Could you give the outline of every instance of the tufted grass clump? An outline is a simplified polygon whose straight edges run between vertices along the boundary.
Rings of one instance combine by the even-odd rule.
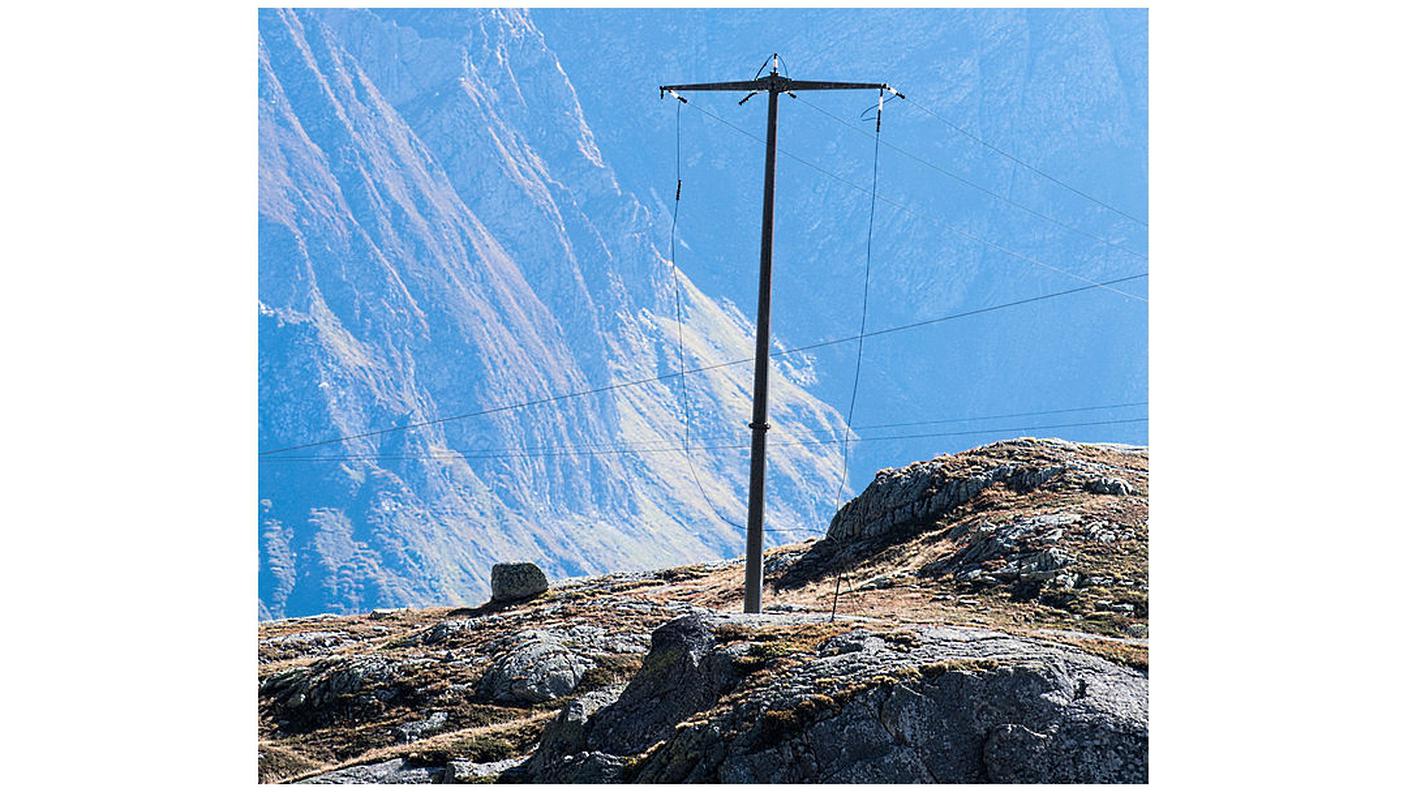
[[[586,671],[579,683],[577,693],[585,692],[627,682],[642,668],[644,656],[626,653],[608,655],[598,659],[595,665]]]
[[[980,673],[993,671],[999,668],[999,663],[991,659],[973,658],[955,658],[925,664],[918,669],[924,676],[932,676],[955,672]]]

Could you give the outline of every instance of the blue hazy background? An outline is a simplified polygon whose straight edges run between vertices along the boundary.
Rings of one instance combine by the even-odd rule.
[[[887,82],[963,130],[1134,217],[1147,221],[1147,10],[1071,10],[746,10],[541,10],[532,13],[575,85],[600,145],[628,188],[663,203],[673,197],[674,101],[658,99],[657,84],[747,79],[776,50],[795,78]],[[1149,230],[1026,169],[901,100],[887,101],[881,139],[1017,203],[1120,246],[1107,245],[1032,215],[881,145],[878,192],[911,209],[877,201],[868,325],[876,329],[1087,284],[945,229],[943,223],[1054,267],[1100,281],[1143,272]],[[1147,390],[1147,304],[1103,290],[867,340],[853,425],[932,420],[1146,401]],[[779,156],[774,261],[773,330],[786,346],[854,334],[859,322],[868,196],[785,156]],[[683,188],[678,265],[708,293],[731,300],[751,317],[755,307],[763,145],[686,106],[682,116]],[[778,146],[858,185],[869,186],[873,141],[799,100],[781,98]],[[937,425],[928,431],[978,431],[961,436],[862,443],[853,451],[851,485],[862,488],[877,469],[1011,435],[977,430],[1143,417],[1144,407]],[[844,411],[849,401],[855,349],[848,345],[817,350],[815,393]],[[765,96],[738,107],[739,94],[693,93],[688,99],[762,138],[766,123]],[[871,91],[805,92],[799,97],[868,132],[863,113],[877,101]],[[1037,431],[1076,440],[1147,443],[1147,424],[1134,423]],[[1147,281],[1130,281],[1115,288],[1147,298]],[[908,428],[870,431],[870,435],[927,431]]]
[[[259,446],[264,452],[339,437],[307,450],[259,458],[260,617],[475,601],[485,595],[494,561],[535,560],[554,578],[740,555],[748,476],[747,448],[703,448],[746,442],[752,372],[742,364],[688,376],[693,458],[676,453],[687,426],[678,370],[674,282],[669,264],[677,102],[657,94],[661,83],[749,79],[775,50],[792,77],[891,83],[913,100],[886,102],[882,140],[880,152],[868,326],[872,331],[1146,272],[1148,239],[1147,218],[1147,13],[1142,10],[761,10],[263,9],[259,15]],[[1014,418],[976,418],[1146,401],[1147,281],[1100,289],[869,339],[858,389],[847,491],[862,490],[878,469],[1025,434],[1144,444],[1146,423],[1064,424],[1143,419],[1144,405]],[[814,92],[780,99],[780,148],[828,173],[779,157],[772,329],[779,349],[853,335],[859,330],[872,157],[871,92]],[[697,92],[679,114],[683,194],[678,231],[687,366],[751,356],[767,99]],[[856,345],[843,343],[776,361],[766,525],[770,546],[825,532],[842,476],[838,437],[851,392]],[[1114,212],[1021,166],[969,136],[976,136],[1116,208]],[[642,386],[600,391],[603,384],[656,378]],[[477,414],[486,408],[525,402],[534,406]]]

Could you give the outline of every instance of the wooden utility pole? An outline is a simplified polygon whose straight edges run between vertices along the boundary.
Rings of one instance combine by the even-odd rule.
[[[771,57],[772,69],[767,76],[745,81],[667,85],[659,87],[661,98],[667,91],[684,103],[681,91],[748,91],[739,104],[745,102],[755,94],[768,92],[768,120],[763,198],[752,420],[749,425],[752,432],[744,585],[744,613],[758,613],[761,609],[763,580],[762,565],[766,438],[768,429],[767,414],[770,353],[770,315],[775,173],[776,169],[778,102],[779,94],[810,90],[877,90],[903,96],[885,83],[867,83],[794,80],[778,73],[778,57],[775,52]]]

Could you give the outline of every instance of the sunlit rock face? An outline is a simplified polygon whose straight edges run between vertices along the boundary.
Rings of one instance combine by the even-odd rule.
[[[873,144],[860,117],[874,96],[823,91],[782,102],[772,326],[777,347],[796,347],[857,332],[867,246],[873,251],[868,328],[892,327],[1147,271],[1147,166],[1147,13],[1141,10],[534,10],[350,10],[262,11],[259,26],[260,449],[352,435],[354,439],[261,458],[258,513],[261,617],[486,599],[493,562],[535,561],[551,578],[733,556],[742,550],[746,456],[762,154],[758,142],[697,112],[703,108],[759,133],[767,105],[722,94],[694,97],[688,107],[658,97],[660,82],[745,78],[775,48],[797,78],[887,80],[914,100],[886,102],[882,139],[910,154],[881,146],[874,245],[866,240]],[[1040,427],[1139,416],[1139,409],[979,423],[953,419],[1146,400],[1147,308],[1142,280],[1111,290],[1100,289],[867,340],[854,423],[865,442],[850,448],[851,493],[864,488],[872,471],[1021,434],[1144,444],[1145,424]],[[853,384],[855,346],[840,344],[774,360],[768,488],[769,543],[825,531],[834,513],[841,466],[834,445],[797,445],[836,437]],[[680,342],[668,256],[677,107],[682,125],[679,243],[685,367],[745,361],[688,377],[699,484],[678,450],[686,428],[679,378],[603,391],[607,384],[673,375]],[[1007,158],[1006,151],[1129,214],[1120,215]],[[484,410],[583,390],[591,394],[510,410]],[[367,433],[467,414],[402,432]],[[933,420],[917,430],[877,427]]]
[[[527,14],[507,11],[264,11],[259,24],[259,289],[260,449],[266,451],[337,438],[348,439],[261,456],[259,472],[260,616],[272,617],[412,604],[479,602],[489,596],[489,569],[497,560],[532,560],[552,578],[737,555],[744,537],[717,514],[741,523],[746,489],[746,450],[696,450],[697,485],[679,448],[686,427],[678,376],[639,386],[600,390],[605,385],[672,374],[679,368],[666,212],[622,188],[583,115],[573,84]],[[805,390],[808,372],[779,364],[773,395],[769,525],[781,531],[824,530],[841,466],[834,446],[793,443],[834,437],[842,426],[838,412]],[[745,363],[691,375],[687,381],[695,445],[735,445],[745,437],[752,365]],[[685,366],[751,358],[750,324],[733,304],[712,299],[681,278]],[[535,400],[527,409],[484,411]],[[542,401],[582,390],[590,395]]]

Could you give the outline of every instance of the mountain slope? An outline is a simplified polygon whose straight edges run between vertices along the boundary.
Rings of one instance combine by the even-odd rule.
[[[885,102],[870,280],[869,328],[890,327],[1072,288],[1148,270],[1149,227],[1111,211],[1011,161],[999,149],[1147,222],[1148,13],[1146,9],[708,8],[702,9],[540,9],[532,16],[577,86],[584,113],[623,185],[664,205],[672,197],[675,109],[653,89],[660,83],[745,79],[775,50],[795,78],[887,81],[911,98]],[[937,430],[974,434],[865,442],[852,449],[854,486],[873,469],[1018,434],[1053,432],[1034,428],[1054,421],[958,422],[956,418],[1137,402],[1147,399],[1147,304],[1107,290],[1094,291],[867,340],[855,420],[860,436],[896,434],[866,426],[945,419]],[[777,188],[773,332],[793,345],[854,334],[859,323],[866,251],[874,123],[861,118],[877,99],[867,91],[806,92],[780,101]],[[757,228],[767,103],[735,94],[696,92],[682,113],[684,266],[707,293],[751,305],[757,239],[718,229]],[[851,397],[854,345],[815,349],[813,393],[844,409]],[[1087,441],[1148,442],[1144,424],[1061,427],[1060,435]],[[1137,407],[1087,412],[1082,420],[1138,417]],[[1130,295],[1147,296],[1144,281],[1121,284]],[[1059,226],[1008,201],[1059,221]]]
[[[685,429],[677,378],[452,421],[435,420],[677,371],[670,271],[659,249],[668,224],[619,187],[582,117],[573,88],[526,15],[513,12],[260,12],[260,447],[267,451],[345,436],[349,439],[260,457],[260,617],[471,600],[486,593],[489,562],[509,557],[533,560],[557,576],[735,555],[742,547],[741,533],[715,515],[676,448]],[[773,456],[770,525],[781,531],[817,528],[840,467],[834,449],[783,445]],[[736,309],[709,300],[685,278],[682,283],[688,367],[750,356],[749,325]],[[750,369],[733,365],[689,377],[695,431],[699,437],[743,437]],[[806,377],[783,367],[775,395],[774,436],[782,441],[834,437],[840,417],[798,385]],[[727,517],[740,522],[746,473],[741,454],[696,452],[700,484]],[[645,447],[621,453],[623,441]]]
[[[548,592],[519,603],[306,618],[263,623],[260,629],[260,781],[422,781],[491,778],[542,781],[1094,781],[1142,781],[1147,767],[1148,455],[1144,448],[1022,438],[884,471],[834,518],[826,538],[774,549],[766,558],[765,614],[741,615],[742,565],[736,561],[556,582]],[[845,575],[835,621],[828,620],[837,574]]]

